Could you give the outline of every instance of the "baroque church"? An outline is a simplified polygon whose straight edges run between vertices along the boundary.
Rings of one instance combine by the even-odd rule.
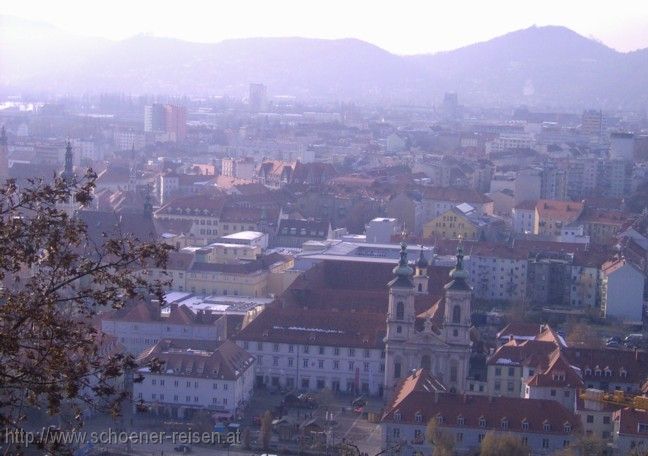
[[[472,291],[467,282],[467,273],[463,267],[463,251],[461,245],[457,249],[456,264],[450,273],[450,282],[445,285],[444,297],[427,310],[417,315],[415,311],[415,295],[427,293],[428,278],[427,274],[428,264],[422,253],[412,267],[408,262],[406,244],[402,242],[399,263],[393,270],[394,278],[388,283],[389,296],[385,345],[385,366],[384,389],[385,397],[391,397],[397,384],[414,369],[423,368],[435,376],[452,392],[463,393],[465,389],[471,352],[470,327]]]

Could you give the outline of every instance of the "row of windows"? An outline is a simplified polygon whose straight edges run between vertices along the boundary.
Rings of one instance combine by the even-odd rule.
[[[160,393],[159,396],[154,392],[151,396],[151,400],[157,400],[164,401],[165,395]],[[192,403],[192,396],[185,396],[185,403]],[[214,397],[212,400],[212,404],[219,404],[219,398]],[[199,403],[199,396],[193,396],[193,403]],[[179,402],[179,396],[174,394],[173,399],[174,402]],[[224,405],[227,405],[227,398],[223,398],[220,402]],[[140,391],[138,394],[138,399],[143,399],[143,395]]]
[[[309,358],[302,358],[302,368],[308,368],[314,366],[314,365]],[[327,364],[324,359],[317,360],[317,367],[320,369],[324,369]],[[336,370],[340,370],[340,361],[336,360],[332,360],[332,369]],[[277,355],[272,358],[272,366],[277,367],[280,363],[280,359]],[[370,371],[370,362],[363,362],[363,369],[365,373]],[[287,367],[293,367],[295,366],[294,358],[287,358]],[[352,372],[355,368],[355,361],[348,361],[348,370]],[[257,355],[257,365],[262,366],[263,364],[263,355]],[[381,364],[380,371],[384,373],[384,364]]]
[[[343,349],[337,347],[327,347],[321,346],[313,347],[308,345],[302,346],[302,352],[307,354],[311,353],[311,349],[321,355],[324,355],[330,352],[335,356],[341,356]],[[355,348],[348,348],[350,349],[344,350],[349,357],[355,357],[357,352]],[[264,351],[265,346],[263,342],[256,342],[256,351]],[[280,352],[280,343],[272,343],[272,352]],[[371,350],[365,349],[362,351],[364,358],[371,358]],[[292,345],[288,345],[288,353],[292,353],[296,352],[296,346],[291,344]],[[250,341],[243,341],[243,348],[247,350],[250,348]],[[384,352],[381,356],[384,357]],[[330,348],[330,350],[326,349]]]
[[[156,385],[165,386],[165,379],[160,379],[152,378],[150,382],[151,385],[154,386]],[[185,384],[186,388],[191,388],[193,383],[193,388],[200,388],[200,382],[196,381],[192,382],[187,380]],[[219,384],[215,382],[212,385],[212,389],[216,390],[219,389]],[[221,387],[224,390],[228,390],[229,386],[228,383],[223,383]],[[180,381],[176,379],[173,383],[173,386],[178,387],[180,386]]]
[[[500,428],[503,430],[509,430],[509,420],[503,417],[500,421]],[[465,420],[463,416],[459,415],[456,420],[456,426],[465,426]],[[486,417],[482,416],[479,419],[479,428],[486,428],[487,422]],[[415,423],[423,423],[424,421],[422,414],[420,412],[416,412],[415,417]],[[521,427],[523,431],[528,431],[530,427],[529,423],[526,419],[521,422]],[[543,423],[543,431],[551,431],[551,425],[546,419]],[[393,420],[397,422],[402,420],[402,416],[400,412],[396,411],[393,416]],[[435,418],[438,425],[444,424],[444,417],[438,414]],[[562,430],[567,433],[571,432],[571,423],[565,423]]]
[[[416,429],[414,432],[414,436],[413,443],[418,444],[422,444],[424,441],[424,435],[422,430]],[[460,432],[455,434],[455,441],[458,443],[463,442],[464,438],[464,434]],[[400,439],[400,428],[393,428],[392,435],[394,439]],[[542,439],[542,448],[550,448],[550,443],[549,439],[544,438],[546,439]],[[523,436],[521,440],[523,445],[528,445],[528,436]],[[478,434],[478,440],[480,444],[485,437],[485,434],[481,433],[482,434]],[[563,440],[563,447],[568,447],[570,444],[570,440]]]

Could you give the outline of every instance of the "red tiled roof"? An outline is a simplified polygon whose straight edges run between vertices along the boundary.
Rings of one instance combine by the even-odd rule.
[[[306,310],[290,308],[267,307],[235,336],[237,340],[262,341],[299,344],[365,348],[380,348],[384,347],[385,326],[386,316],[374,313],[348,312],[324,310]]]
[[[577,219],[583,211],[584,204],[581,202],[554,200],[541,200],[536,203],[536,209],[541,219],[561,220],[568,223]]]
[[[155,212],[159,214],[197,216],[208,216],[219,217],[225,205],[226,200],[223,195],[194,195],[177,198],[167,203]]]
[[[528,386],[547,387],[578,388],[582,388],[583,382],[581,378],[563,354],[559,351],[554,351],[549,362],[549,366],[546,370],[537,372],[526,382]]]
[[[648,439],[648,411],[630,408],[625,408],[613,412],[613,417],[614,421],[619,423],[619,435],[640,437],[644,439]],[[642,424],[642,431],[640,431],[640,424]]]
[[[401,382],[382,418],[382,422],[393,422],[424,425],[431,419],[442,419],[441,426],[476,428],[501,431],[503,420],[507,424],[506,428],[510,432],[549,434],[569,434],[580,429],[580,419],[556,401],[549,400],[462,395],[443,393],[428,389],[417,387],[419,373],[414,373]],[[527,423],[528,428],[523,428],[523,423]],[[418,422],[416,418],[417,414],[421,417]],[[545,430],[545,425],[549,425],[549,430]],[[463,424],[458,423],[463,419]]]
[[[623,350],[603,348],[599,349],[591,348],[574,348],[570,347],[563,350],[570,362],[581,369],[583,380],[587,382],[588,380],[597,381],[604,380],[610,383],[634,383],[640,386],[648,377],[648,353],[644,351],[639,351]],[[607,367],[610,373],[607,377],[604,372]],[[598,376],[596,373],[597,366],[600,371]],[[622,368],[625,373],[625,377],[622,373]]]
[[[223,380],[237,380],[254,363],[254,357],[231,341],[214,342],[187,340],[177,340],[164,339],[145,351],[138,357],[137,362],[143,366],[155,358],[163,363],[161,374],[170,371],[175,376],[184,376],[192,378],[200,377]]]

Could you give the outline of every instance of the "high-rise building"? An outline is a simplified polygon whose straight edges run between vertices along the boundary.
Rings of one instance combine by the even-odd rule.
[[[165,131],[171,135],[171,139],[176,141],[183,140],[186,136],[187,115],[186,108],[174,105],[165,105]]]
[[[166,110],[164,105],[160,104],[154,104],[145,106],[144,115],[144,128],[145,132],[162,132],[166,131]]]
[[[603,122],[603,118],[601,110],[587,110],[583,112],[581,120],[581,130],[584,135],[595,138],[600,138],[602,134]]]
[[[249,106],[252,111],[262,111],[266,109],[267,101],[267,89],[264,84],[256,83],[251,83],[249,86]]]
[[[144,128],[145,132],[154,133],[167,133],[169,136],[168,140],[177,141],[186,138],[186,131],[187,117],[186,108],[180,106],[168,104],[154,104],[145,106],[144,119]]]

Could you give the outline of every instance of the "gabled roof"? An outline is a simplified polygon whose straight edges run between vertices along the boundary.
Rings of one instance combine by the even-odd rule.
[[[163,339],[151,348],[146,350],[137,358],[137,362],[142,366],[155,359],[160,360],[163,364],[161,373],[192,378],[205,378],[217,380],[237,380],[254,362],[254,357],[231,341],[213,342],[189,340],[181,340]]]
[[[555,351],[551,356],[547,370],[537,372],[526,382],[528,386],[543,387],[581,388],[583,388],[583,383],[579,370],[571,365],[564,355],[559,351]]]

